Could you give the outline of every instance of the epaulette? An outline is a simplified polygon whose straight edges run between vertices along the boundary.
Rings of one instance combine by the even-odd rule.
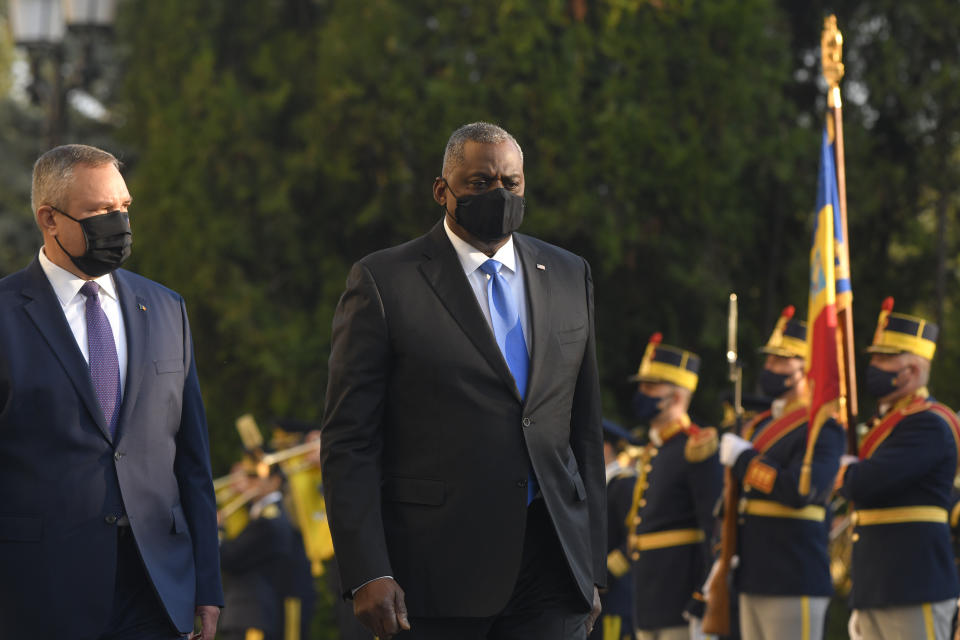
[[[276,519],[280,514],[280,510],[277,504],[269,504],[263,508],[260,517],[268,519]]]
[[[716,429],[712,427],[704,428],[691,428],[688,432],[688,438],[684,450],[685,459],[689,462],[694,463],[699,463],[709,458],[717,452],[719,444],[719,438]]]

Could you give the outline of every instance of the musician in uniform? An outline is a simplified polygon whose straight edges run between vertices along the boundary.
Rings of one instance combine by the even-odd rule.
[[[738,591],[740,631],[743,640],[820,640],[823,636],[826,611],[833,589],[829,566],[826,508],[844,447],[844,429],[831,418],[824,424],[813,453],[810,491],[804,496],[798,488],[807,440],[807,424],[810,399],[803,365],[807,350],[805,323],[793,318],[794,307],[786,307],[763,351],[767,355],[760,380],[763,393],[775,399],[770,408],[746,424],[740,437],[732,433],[722,435],[719,460],[732,470],[733,478],[742,485],[738,539],[739,562],[734,582]]]
[[[642,449],[636,463],[636,476],[628,521],[634,524],[627,543],[634,564],[635,622],[638,640],[684,640],[703,637],[699,624],[703,614],[703,598],[699,591],[705,579],[710,557],[709,540],[714,524],[713,509],[722,488],[722,470],[717,457],[718,440],[715,428],[701,428],[691,422],[687,411],[698,381],[700,358],[689,351],[661,344],[661,334],[651,336],[637,374],[629,378],[639,383],[633,404],[638,418],[649,422],[649,444]]]
[[[249,523],[236,537],[221,543],[221,564],[224,575],[226,608],[218,637],[224,640],[277,640],[309,637],[309,625],[312,615],[315,596],[313,581],[301,536],[288,517],[283,505],[282,474],[277,466],[272,467],[272,473],[266,478],[258,478],[253,465],[241,465],[236,480],[238,493],[250,492],[254,496],[249,508]]]
[[[627,546],[627,515],[630,509],[636,472],[631,458],[625,450],[626,445],[635,443],[633,437],[622,426],[603,418],[604,455],[606,466],[607,529],[608,543],[607,566],[608,570],[607,589],[601,593],[601,615],[590,636],[590,640],[633,640],[633,579]]]
[[[957,466],[960,425],[953,410],[933,400],[927,389],[931,362],[935,353],[938,327],[922,318],[893,312],[893,298],[885,299],[870,351],[871,359],[866,374],[866,389],[878,402],[878,413],[860,447],[859,458],[848,457],[842,475],[841,494],[854,504],[851,608],[851,637],[885,640],[902,638],[948,640],[960,585],[954,566],[948,523],[950,495]]]

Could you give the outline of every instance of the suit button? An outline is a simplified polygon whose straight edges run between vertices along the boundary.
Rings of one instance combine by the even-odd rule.
[[[105,522],[112,525],[116,523],[118,518],[114,515],[109,515],[105,517]]]
[[[522,420],[522,424],[525,428],[530,426],[532,422],[530,418],[525,416]]]
[[[522,488],[528,487],[527,486],[528,482],[526,481],[528,480],[521,480],[516,483],[517,487]]]

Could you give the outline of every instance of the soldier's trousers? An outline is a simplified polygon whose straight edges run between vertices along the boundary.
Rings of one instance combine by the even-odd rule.
[[[742,640],[822,640],[827,607],[829,603],[829,597],[797,596],[766,596],[740,593],[739,597],[741,636]]]
[[[954,599],[939,602],[908,606],[855,610],[855,624],[859,629],[858,635],[856,629],[851,629],[851,640],[950,640],[951,623],[957,605]]]

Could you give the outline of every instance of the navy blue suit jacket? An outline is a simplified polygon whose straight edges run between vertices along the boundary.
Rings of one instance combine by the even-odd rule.
[[[195,605],[222,605],[215,500],[212,487],[206,424],[184,302],[178,294],[126,270],[114,272],[128,345],[128,370],[115,440],[111,438],[94,392],[87,366],[53,290],[37,259],[25,269],[0,280],[0,637],[79,638],[96,633],[107,624],[114,596],[118,515],[127,514],[148,575],[173,624],[184,633],[192,629]]]

